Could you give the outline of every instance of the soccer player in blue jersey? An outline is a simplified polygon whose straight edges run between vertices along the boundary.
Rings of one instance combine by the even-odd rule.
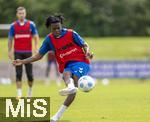
[[[29,57],[32,56],[32,36],[34,39],[35,44],[34,47],[34,51],[35,53],[38,49],[38,46],[39,38],[37,30],[35,25],[34,22],[30,21],[26,19],[26,9],[23,7],[18,7],[17,10],[17,16],[18,20],[17,20],[11,24],[11,25],[8,38],[8,55],[11,60],[13,60],[13,54],[15,59],[24,59]],[[16,68],[16,76],[17,94],[17,98],[23,97],[22,96],[22,82],[21,84],[22,76],[22,65],[14,67]],[[32,64],[30,63],[26,64],[25,65],[26,73],[27,75],[29,88],[28,90],[27,97],[31,97],[32,95],[33,76],[32,71]]]
[[[39,60],[49,51],[54,51],[56,59],[58,63],[60,72],[63,73],[63,78],[67,87],[59,91],[60,95],[64,96],[68,96],[67,97],[63,104],[59,109],[56,114],[52,117],[51,118],[51,122],[55,122],[59,120],[65,111],[70,105],[73,102],[76,95],[78,84],[78,79],[82,76],[87,75],[90,69],[90,60],[93,56],[90,52],[90,50],[88,44],[82,39],[78,33],[70,29],[63,28],[62,26],[63,20],[63,16],[59,15],[52,15],[47,18],[46,23],[46,27],[51,29],[51,33],[47,35],[38,53],[35,55],[29,58],[22,60],[18,59],[12,62],[15,66],[32,62]]]

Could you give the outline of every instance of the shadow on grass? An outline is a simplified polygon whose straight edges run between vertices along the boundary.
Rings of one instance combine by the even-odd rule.
[[[72,122],[69,120],[60,120],[57,122]]]

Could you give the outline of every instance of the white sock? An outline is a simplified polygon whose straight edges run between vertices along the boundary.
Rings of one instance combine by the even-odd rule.
[[[23,89],[19,88],[17,90],[17,94],[20,98],[22,95],[22,90]]]
[[[57,112],[53,117],[54,120],[55,118],[55,121],[60,119],[60,118],[65,111],[66,111],[67,107],[68,106],[62,105]]]
[[[69,79],[68,87],[71,88],[75,87],[74,82],[72,78]]]
[[[31,97],[32,95],[32,87],[29,87],[28,90],[28,97]]]
[[[28,92],[32,92],[32,87],[29,87],[28,90]]]

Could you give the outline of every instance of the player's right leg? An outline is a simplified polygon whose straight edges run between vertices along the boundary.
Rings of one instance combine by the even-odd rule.
[[[77,89],[74,84],[74,81],[73,81],[71,72],[67,71],[68,72],[64,72],[63,77],[64,80],[66,84],[67,88],[61,90],[60,93],[62,95],[68,95],[65,101],[61,107],[59,109],[55,115],[51,118],[51,122],[57,122],[61,117],[66,110],[71,104],[74,100],[76,95]]]
[[[76,95],[76,93],[75,93],[68,95],[67,98],[66,97],[64,104],[63,102],[63,106],[62,104],[61,106],[57,112],[52,118],[51,116],[50,122],[56,122],[61,118],[63,114],[71,104],[74,100]]]
[[[21,66],[17,66],[15,67],[16,73],[16,80],[17,94],[17,99],[21,98],[22,96],[22,82],[21,84],[22,78],[22,64]],[[22,55],[19,53],[15,53],[15,57],[14,55],[15,59],[22,59]]]
[[[65,82],[68,87],[67,88],[60,91],[60,94],[63,95],[68,95],[65,101],[61,107],[59,109],[55,115],[51,118],[51,122],[56,122],[60,119],[62,115],[71,104],[74,100],[76,95],[76,91],[71,89],[79,87],[78,86],[78,79],[83,76],[86,75],[87,75],[88,71],[89,73],[90,68],[88,64],[82,62],[78,62],[76,63],[75,63],[71,66],[66,68],[64,72],[63,77]],[[70,87],[72,88],[69,88]]]

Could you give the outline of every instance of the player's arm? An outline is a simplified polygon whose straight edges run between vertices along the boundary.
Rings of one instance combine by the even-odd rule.
[[[9,59],[11,59],[12,61],[13,57],[13,48],[12,50],[13,43],[13,39],[8,39],[8,55]]]
[[[34,53],[38,52],[39,39],[39,35],[35,35],[33,36],[34,42]]]
[[[42,45],[39,50],[39,52],[32,56],[23,60],[18,59],[13,61],[13,65],[16,66],[29,63],[34,62],[39,60],[50,50],[51,50],[50,46],[49,45],[49,40],[50,42],[49,37],[46,37]]]
[[[12,49],[13,45],[13,41],[14,33],[14,29],[13,25],[11,25],[8,36],[8,55],[9,59],[11,59],[12,61],[13,57],[13,47]]]
[[[85,53],[87,58],[92,59],[93,57],[93,53],[91,53],[90,48],[89,46],[77,32],[73,31],[73,38],[76,44],[82,47]]]
[[[20,65],[29,63],[34,62],[39,60],[44,56],[42,54],[38,53],[34,54],[36,55],[30,57],[23,60],[18,59],[13,61],[13,65],[15,66],[19,66]]]
[[[83,48],[87,58],[92,59],[93,58],[93,54],[90,50],[90,49],[89,45],[85,42],[84,41]]]
[[[38,51],[39,46],[38,48],[39,42],[39,37],[37,29],[35,24],[33,24],[35,23],[31,21],[31,26],[30,24],[31,28],[31,31],[33,36],[34,44],[34,49],[33,47],[34,51],[35,55]]]

